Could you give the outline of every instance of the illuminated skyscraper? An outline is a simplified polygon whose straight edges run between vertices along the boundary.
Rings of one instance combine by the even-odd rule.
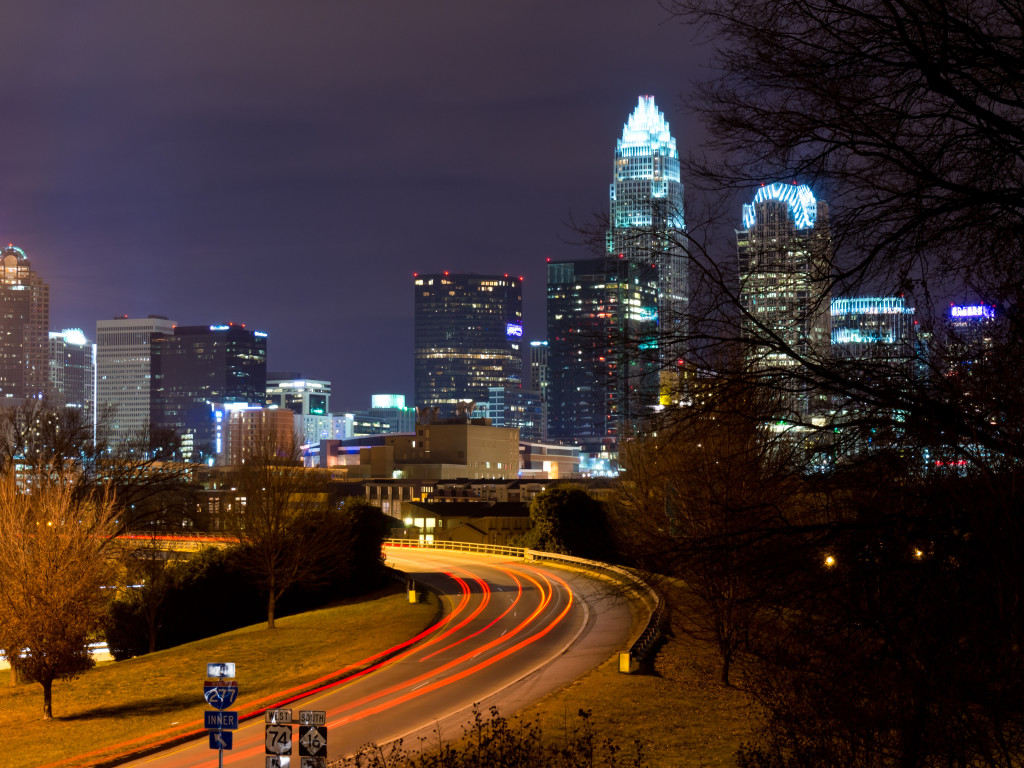
[[[686,328],[685,314],[688,306],[688,290],[683,193],[676,141],[662,112],[657,108],[653,96],[641,96],[637,106],[623,127],[622,137],[617,141],[613,164],[613,181],[610,186],[609,229],[607,235],[607,251],[610,256],[624,258],[656,271],[658,290],[658,317],[660,344],[668,357],[682,357],[683,343],[681,338]]]
[[[173,333],[174,321],[160,315],[151,315],[146,318],[121,317],[96,322],[96,408],[94,412],[100,437],[114,446],[143,437],[151,425],[151,360],[153,339],[156,335]]]
[[[831,300],[831,348],[834,356],[870,360],[893,361],[909,361],[914,353],[914,307],[907,307],[902,297],[860,297],[856,298],[835,298]]]
[[[641,96],[615,145],[605,257],[548,264],[548,369],[550,381],[546,396],[549,438],[579,445],[589,457],[605,456],[609,467],[616,459],[619,440],[637,430],[658,402],[658,371],[683,357],[688,303],[682,188],[678,152],[667,122],[651,96]]]
[[[489,387],[520,386],[522,378],[522,277],[442,273],[415,276],[415,353],[414,366],[416,407],[437,406],[441,417],[453,416],[456,402],[469,400],[482,404],[488,400]]]
[[[830,354],[830,280],[832,253],[827,204],[817,201],[807,185],[776,183],[760,187],[751,203],[743,205],[742,230],[737,231],[740,290],[740,300],[744,313],[744,333],[752,342],[748,352],[750,362],[776,383],[779,390],[795,395],[791,405],[797,413],[806,413],[816,406],[811,395],[792,379],[803,358]]]
[[[266,333],[246,329],[242,324],[176,327],[173,333],[154,339],[152,351],[152,420],[156,427],[174,429],[181,440],[181,455],[185,461],[208,462],[222,452],[223,446],[217,444],[218,432],[214,406],[236,404],[263,405],[266,398]]]
[[[608,257],[547,264],[548,379],[548,438],[581,446],[581,452],[610,465],[616,459],[619,440],[635,431],[657,403],[659,356],[657,329],[658,288],[656,271],[629,258]]]
[[[322,440],[331,437],[331,422],[330,407],[331,381],[306,379],[297,374],[272,373],[268,375],[266,390],[266,405],[292,410],[295,415],[294,433],[299,436],[301,444],[318,444]]]
[[[48,332],[49,328],[49,286],[32,270],[29,260],[20,248],[9,245],[0,250],[0,404],[43,395],[48,388],[49,366]]]
[[[55,402],[70,407],[80,409],[87,418],[87,424],[91,419],[94,397],[96,345],[88,341],[81,329],[66,329],[60,332],[49,332],[50,365],[49,370],[50,387],[49,392]]]

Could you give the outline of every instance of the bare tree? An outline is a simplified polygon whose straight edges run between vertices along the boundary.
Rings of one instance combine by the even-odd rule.
[[[166,461],[168,451],[164,447],[170,436],[156,429],[114,446],[93,440],[93,427],[80,409],[54,405],[44,400],[28,400],[18,406],[0,408],[0,467],[60,476],[73,483],[76,495],[86,498],[102,487],[120,512],[118,518],[122,531],[144,528],[178,526],[187,521],[190,510],[194,507],[189,491],[193,466]]]
[[[627,469],[617,491],[613,517],[620,546],[644,569],[681,579],[697,602],[686,610],[683,625],[693,634],[715,643],[721,656],[721,682],[729,686],[731,665],[738,650],[744,645],[758,614],[769,608],[782,584],[772,576],[781,545],[779,531],[805,529],[814,522],[804,517],[803,460],[789,435],[773,431],[769,418],[775,407],[765,390],[738,386],[735,382],[717,382],[716,391],[701,404],[666,414],[660,429],[626,444],[620,454]]]
[[[73,478],[7,471],[0,480],[0,618],[0,635],[8,660],[25,679],[39,683],[43,689],[43,718],[52,719],[52,682],[74,677],[94,665],[87,644],[92,634],[97,630],[107,602],[102,589],[113,585],[118,547],[109,545],[116,528],[116,514],[109,497],[98,493],[84,499],[75,493]]]
[[[1011,556],[1024,542],[1019,518],[1024,414],[1024,117],[1024,4],[1017,0],[665,0],[666,7],[714,43],[713,78],[700,86],[694,105],[707,121],[711,144],[688,164],[688,184],[728,203],[730,232],[739,218],[736,198],[767,182],[800,180],[829,202],[834,269],[816,288],[823,303],[829,292],[903,296],[918,309],[920,346],[903,359],[841,357],[795,345],[749,311],[738,292],[736,240],[721,238],[722,219],[709,216],[705,233],[690,231],[690,293],[697,295],[686,341],[690,362],[716,379],[776,392],[814,390],[829,405],[799,425],[828,461],[809,461],[803,479],[808,522],[794,526],[787,515],[766,535],[789,542],[790,558],[770,573],[786,586],[762,602],[772,616],[750,644],[759,662],[750,688],[766,707],[766,732],[743,756],[745,766],[839,766],[1016,765],[1024,745],[1023,681],[1015,650],[1024,626],[1019,574]],[[965,295],[995,307],[996,318],[968,351],[937,307]],[[745,364],[755,352],[781,361],[771,377]],[[739,341],[745,353],[724,361],[719,351]]]
[[[325,484],[314,471],[305,469],[297,459],[297,447],[292,450],[290,457],[282,458],[280,446],[270,439],[258,440],[234,477],[237,493],[234,513],[227,526],[239,540],[238,565],[253,576],[255,582],[267,595],[267,627],[274,629],[276,604],[286,591],[298,585],[315,586],[323,584],[340,564],[330,556],[338,552],[343,540],[341,515],[329,505]]]

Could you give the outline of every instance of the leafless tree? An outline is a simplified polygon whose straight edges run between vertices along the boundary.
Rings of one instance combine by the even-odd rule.
[[[109,497],[99,492],[84,498],[75,493],[73,478],[58,475],[7,471],[0,479],[0,637],[8,660],[24,679],[40,683],[43,689],[43,718],[52,719],[52,687],[55,680],[72,678],[94,665],[87,644],[98,627],[107,602],[102,588],[112,586],[119,548],[110,544],[116,529],[116,513]]]
[[[75,493],[85,499],[102,487],[119,511],[118,520],[122,531],[160,527],[182,526],[194,506],[189,491],[193,467],[166,461],[166,451],[162,449],[169,436],[157,431],[150,431],[124,443],[111,445],[93,440],[93,426],[79,409],[56,405],[44,400],[29,400],[17,406],[0,408],[0,467],[46,474],[68,478],[74,483]]]
[[[805,518],[803,459],[790,435],[774,432],[768,418],[774,407],[766,390],[738,387],[735,382],[718,382],[717,391],[701,405],[687,407],[679,414],[666,413],[662,427],[624,445],[621,455],[627,470],[617,490],[613,518],[619,543],[632,560],[647,570],[681,579],[696,601],[685,612],[683,626],[694,635],[713,641],[721,654],[721,683],[730,685],[730,668],[759,614],[772,606],[773,589],[782,585],[772,579],[775,556],[789,544],[782,531],[806,530],[814,521]]]
[[[330,557],[342,542],[340,514],[329,505],[325,485],[315,472],[302,467],[296,446],[287,458],[281,458],[281,447],[268,437],[257,441],[242,466],[237,469],[234,478],[237,494],[234,515],[226,524],[240,542],[237,564],[253,576],[255,582],[267,595],[267,627],[274,629],[276,603],[286,591],[299,585],[316,586],[324,583],[339,564]]]
[[[794,544],[788,573],[776,571],[787,588],[764,602],[775,614],[752,645],[760,665],[752,687],[769,713],[765,739],[744,753],[745,766],[1016,765],[1024,745],[1020,701],[1024,683],[1014,649],[1024,626],[1019,578],[1010,553],[1022,547],[1020,478],[1024,449],[1024,226],[1024,4],[1017,0],[665,0],[665,6],[715,47],[711,75],[691,103],[706,119],[711,143],[688,163],[687,182],[709,195],[709,210],[727,201],[728,220],[708,216],[706,230],[689,232],[691,307],[686,344],[690,363],[713,379],[776,391],[813,390],[829,405],[800,424],[829,461],[808,462],[808,524],[775,528]],[[918,310],[919,347],[903,358],[846,358],[794,345],[748,312],[739,295],[734,230],[739,207],[762,182],[797,180],[829,203],[834,263],[818,294],[904,295]],[[967,295],[996,308],[983,342],[968,351],[937,307]],[[757,350],[768,350],[782,361],[776,377],[745,364]],[[746,352],[727,360],[720,350],[739,341]]]

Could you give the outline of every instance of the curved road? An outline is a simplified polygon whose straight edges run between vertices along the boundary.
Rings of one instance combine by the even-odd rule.
[[[499,557],[441,551],[391,547],[386,550],[390,564],[442,595],[444,618],[394,657],[288,705],[296,720],[300,709],[326,710],[329,760],[349,755],[368,742],[383,744],[402,737],[412,746],[420,736],[456,738],[471,719],[474,703],[485,710],[495,704],[506,715],[565,685],[627,647],[632,615],[627,601],[605,582],[577,573]],[[129,763],[148,768],[185,768],[215,765],[217,754],[205,737]],[[224,752],[224,765],[264,766],[265,725],[261,717],[244,723],[234,733],[234,749]],[[291,766],[299,768],[298,748],[295,744]],[[231,709],[245,710],[243,679],[241,701]]]

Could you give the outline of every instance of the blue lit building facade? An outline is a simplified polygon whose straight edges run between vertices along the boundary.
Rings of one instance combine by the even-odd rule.
[[[831,302],[831,342],[833,356],[866,360],[911,360],[915,350],[915,333],[914,308],[906,306],[904,297],[859,297],[855,298],[834,298]]]
[[[829,356],[831,343],[830,300],[832,249],[827,204],[817,200],[807,185],[776,183],[762,186],[749,204],[742,205],[742,230],[737,231],[739,298],[743,313],[743,333],[748,342],[748,362],[781,391],[791,394],[789,407],[795,415],[804,415],[825,405],[823,401],[794,382],[794,374],[804,360]]]
[[[414,276],[414,379],[416,407],[436,406],[440,417],[453,416],[460,401],[487,402],[489,387],[520,386],[522,381],[522,353],[523,331],[522,302],[522,278],[496,275],[460,274],[441,273]]]
[[[193,462],[211,462],[218,453],[216,420],[214,407],[218,405],[243,404],[263,405],[266,397],[266,333],[246,329],[242,324],[175,327],[172,334],[155,337],[152,343],[151,413],[154,427],[174,429],[181,441],[181,459]]]
[[[680,166],[676,143],[663,113],[657,108],[653,96],[641,96],[636,107],[624,125],[622,135],[617,141],[613,161],[613,178],[609,194],[609,227],[606,246],[608,257],[625,259],[655,271],[658,287],[658,316],[660,344],[668,356],[682,357],[688,304],[688,274],[685,250],[685,224]]]
[[[548,366],[548,439],[580,446],[589,466],[616,467],[619,440],[637,431],[658,403],[658,371],[665,361],[684,357],[688,294],[683,195],[677,146],[667,121],[651,96],[642,96],[624,126],[614,151],[605,257],[547,264]]]
[[[491,425],[497,427],[510,427],[518,429],[521,441],[540,442],[544,439],[545,430],[542,421],[545,414],[540,391],[517,387],[491,387],[489,391],[489,397],[482,410],[485,418],[490,419]]]

